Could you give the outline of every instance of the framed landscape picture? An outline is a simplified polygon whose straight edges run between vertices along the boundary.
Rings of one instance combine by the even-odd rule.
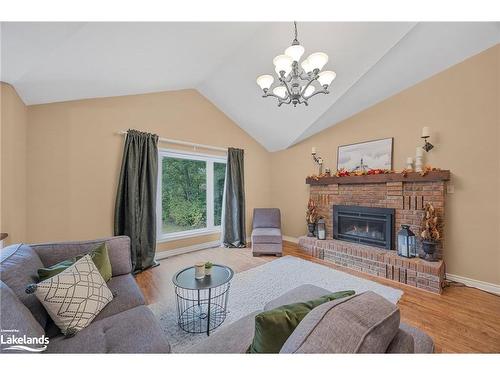
[[[338,146],[337,165],[337,170],[345,169],[351,172],[358,171],[366,171],[372,169],[387,169],[392,170],[393,137],[383,139],[370,141],[347,145]]]

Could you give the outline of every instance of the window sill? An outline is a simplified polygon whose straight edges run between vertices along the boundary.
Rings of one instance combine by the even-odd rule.
[[[172,234],[166,235],[162,235],[157,238],[157,243],[161,243],[170,242],[183,239],[199,237],[214,234],[221,234],[221,228],[217,228],[215,229],[206,229],[193,231],[189,231]]]

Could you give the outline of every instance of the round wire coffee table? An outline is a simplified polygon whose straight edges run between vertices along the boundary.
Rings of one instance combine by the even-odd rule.
[[[190,333],[205,333],[209,335],[211,331],[220,326],[226,318],[227,310],[227,304],[230,286],[230,282],[234,274],[233,270],[226,266],[214,264],[212,267],[211,275],[199,280],[195,278],[195,267],[190,267],[186,268],[176,273],[173,278],[177,302],[178,323],[181,329]]]

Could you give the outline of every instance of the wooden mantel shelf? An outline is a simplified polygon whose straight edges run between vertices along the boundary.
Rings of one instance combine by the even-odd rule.
[[[313,185],[349,184],[367,184],[371,183],[404,182],[421,182],[444,181],[450,180],[450,170],[441,170],[439,171],[431,171],[423,176],[416,172],[411,172],[406,175],[406,177],[400,173],[392,173],[373,175],[353,176],[335,177],[337,176],[325,177],[318,179],[310,178],[306,178],[306,184]]]

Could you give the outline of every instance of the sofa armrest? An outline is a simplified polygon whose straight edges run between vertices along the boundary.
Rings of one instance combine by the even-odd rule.
[[[46,268],[62,261],[90,251],[96,246],[101,243],[106,242],[112,269],[112,277],[132,273],[132,267],[130,245],[130,238],[126,236],[115,236],[111,237],[85,241],[63,242],[35,244],[30,245],[37,253]]]

